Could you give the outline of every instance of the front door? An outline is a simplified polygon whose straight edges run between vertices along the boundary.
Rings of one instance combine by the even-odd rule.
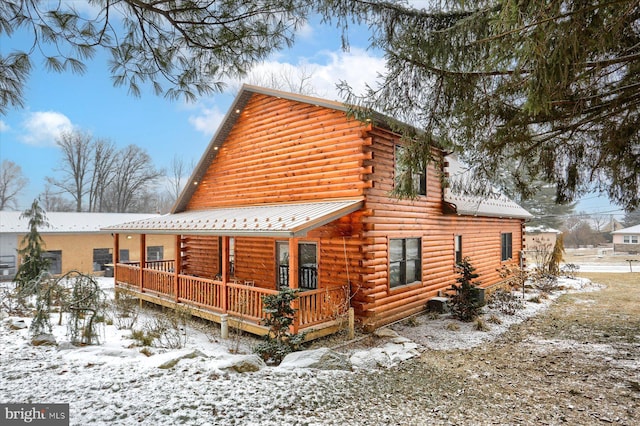
[[[278,285],[278,289],[289,286],[289,242],[284,242],[278,241],[276,244],[277,267]]]
[[[298,246],[299,271],[298,269],[299,283],[299,289],[306,290],[317,289],[317,244],[313,243],[300,243]],[[289,257],[290,255],[288,242],[277,242],[276,245],[278,288],[289,287]]]

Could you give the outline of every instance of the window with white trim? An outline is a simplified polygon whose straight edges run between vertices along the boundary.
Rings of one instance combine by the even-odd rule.
[[[636,235],[624,235],[623,238],[623,242],[626,244],[638,244],[639,242],[639,237]]]

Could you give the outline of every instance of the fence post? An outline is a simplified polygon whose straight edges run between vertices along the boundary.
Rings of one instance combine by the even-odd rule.
[[[221,337],[224,339],[228,339],[229,335],[228,320],[229,315],[228,314],[224,314],[220,316],[221,320]]]
[[[355,338],[355,319],[354,308],[350,307],[348,311],[348,339],[351,340]]]

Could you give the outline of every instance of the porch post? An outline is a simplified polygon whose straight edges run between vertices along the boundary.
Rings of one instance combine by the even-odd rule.
[[[176,304],[179,300],[179,275],[181,272],[182,267],[181,244],[181,235],[176,235],[175,240],[174,253],[175,251],[174,260],[174,296]]]
[[[299,268],[298,245],[298,238],[293,237],[289,239],[289,288],[293,290],[298,290],[299,286]],[[296,312],[292,326],[291,334],[295,334],[298,332],[300,320],[299,319],[300,314],[299,311],[299,301],[297,297],[292,303],[292,307]]]
[[[146,234],[140,234],[139,244],[140,243],[139,249],[140,251],[140,258],[139,283],[140,283],[140,293],[144,292],[144,270],[146,263]]]
[[[227,284],[229,280],[229,236],[222,236],[219,240],[220,246],[219,250],[221,251],[221,279],[223,283],[221,290],[221,302],[221,308],[226,314],[227,308]]]
[[[113,250],[114,250],[112,258],[113,263],[114,281],[117,286],[117,270],[118,270],[117,266],[120,260],[119,251],[119,233],[115,233],[114,236],[114,246]]]

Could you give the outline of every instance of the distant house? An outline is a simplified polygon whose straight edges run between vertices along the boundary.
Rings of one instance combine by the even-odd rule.
[[[144,214],[50,212],[46,214],[49,225],[38,230],[44,241],[45,256],[50,259],[50,273],[59,274],[72,270],[88,273],[102,274],[113,261],[113,234],[100,228],[127,221],[145,219],[158,215]],[[12,279],[21,260],[18,253],[23,237],[29,232],[28,219],[20,219],[21,212],[7,211],[0,211],[0,279],[7,280]],[[166,257],[173,258],[175,254],[171,238],[164,236],[152,236],[146,243],[146,259],[158,261]],[[120,261],[125,262],[139,258],[140,248],[139,235],[123,235],[119,256]]]
[[[267,330],[259,323],[264,316],[261,297],[287,287],[300,290],[294,329],[308,332],[310,339],[334,331],[347,308],[353,307],[357,319],[368,331],[424,310],[428,300],[447,291],[456,280],[455,263],[468,256],[476,268],[484,288],[500,283],[499,267],[520,261],[524,220],[532,215],[498,192],[487,199],[452,192],[442,187],[442,174],[456,175],[461,164],[440,150],[434,153],[445,161],[429,164],[425,169],[408,171],[418,196],[412,199],[397,199],[390,195],[403,169],[398,157],[404,148],[399,134],[393,132],[382,119],[362,122],[351,117],[342,103],[251,86],[243,86],[170,214],[106,228],[119,235],[173,235],[178,255],[163,272],[149,264],[131,265],[116,259],[116,289],[165,306],[191,306],[193,314],[218,321],[226,314],[245,325],[244,330],[263,335]],[[116,249],[123,238],[116,238]]]
[[[617,231],[612,232],[613,238],[614,253],[625,253],[636,254],[640,253],[640,224],[634,226],[617,230]]]

